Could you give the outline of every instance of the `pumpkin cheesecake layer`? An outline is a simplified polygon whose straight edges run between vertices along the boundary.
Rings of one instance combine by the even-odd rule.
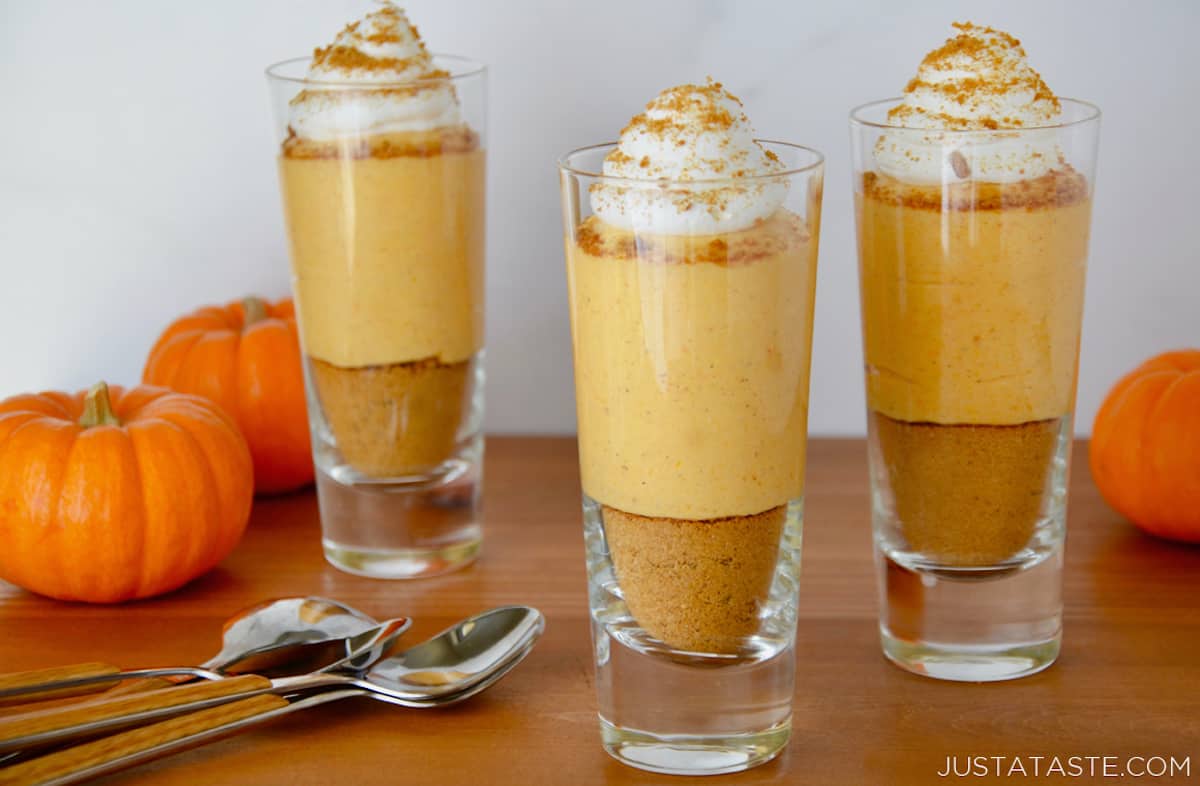
[[[594,216],[586,220],[566,247],[572,314],[582,484],[587,495],[622,511],[650,517],[701,520],[760,514],[801,496],[803,486],[813,284],[817,245],[802,219],[787,210],[781,210],[749,230],[718,235],[671,236],[630,233],[605,224]]]
[[[1042,178],[1006,184],[966,182],[945,186],[915,186],[869,172],[858,197],[867,393],[876,447],[909,548],[949,566],[975,566],[999,563],[1025,548],[1043,516],[1062,425],[1073,408],[1090,212],[1086,181],[1071,171],[1054,171]]]
[[[867,395],[869,407],[892,418],[912,422],[1007,425],[1064,417],[1073,407],[1091,205],[1085,180],[1074,172],[1055,171],[1040,179],[1003,184],[969,181],[944,187],[909,185],[877,173],[866,173],[858,196]]]
[[[670,236],[629,233],[590,217],[566,247],[575,348],[582,484],[586,494],[602,503],[606,540],[625,601],[641,628],[670,646],[687,651],[734,653],[759,627],[758,613],[771,587],[788,502],[803,495],[807,386],[816,244],[802,220],[782,209],[768,219],[742,232],[700,236]]]
[[[290,137],[279,162],[290,235],[299,326],[323,413],[344,459],[360,472],[373,477],[393,477],[429,470],[452,456],[463,419],[469,411],[473,359],[483,346],[484,156],[469,128],[453,128],[319,142]]]
[[[484,183],[485,156],[471,131],[458,127],[428,132],[409,132],[317,143],[293,137],[285,143],[279,166],[291,245],[294,287],[305,353],[343,368],[386,365],[435,358],[443,364],[463,363],[483,347]]]

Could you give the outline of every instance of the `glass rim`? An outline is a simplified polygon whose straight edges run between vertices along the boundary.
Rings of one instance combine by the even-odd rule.
[[[1059,97],[1060,103],[1081,107],[1087,110],[1085,116],[1074,120],[1037,126],[1024,126],[1017,128],[977,129],[944,129],[895,125],[866,119],[862,116],[867,111],[884,105],[903,101],[903,97],[897,96],[864,103],[853,108],[849,111],[849,119],[852,124],[873,128],[959,135],[1002,133],[1017,133],[1044,130],[1065,129],[1099,120],[1103,111],[1095,104],[1084,100],[1065,97]]]
[[[814,148],[798,144],[769,139],[755,138],[756,143],[782,147],[805,152],[814,156],[814,160],[804,166],[786,169],[781,171],[733,177],[692,179],[686,180],[667,178],[639,178],[624,176],[607,175],[602,172],[596,172],[571,165],[571,159],[583,154],[607,148],[616,148],[620,142],[612,141],[585,146],[568,151],[558,159],[557,165],[560,172],[609,182],[635,184],[640,186],[677,184],[691,186],[699,184],[733,184],[776,179],[814,171],[822,167],[826,161],[824,155]]]
[[[352,79],[326,80],[286,75],[282,71],[291,66],[313,60],[313,55],[290,58],[270,64],[265,69],[266,76],[271,80],[301,85],[328,87],[364,88],[379,89],[453,83],[486,73],[488,67],[484,63],[464,56],[439,53],[430,53],[435,61],[448,61],[461,67],[461,71],[452,71],[449,75],[442,77],[425,77],[412,79],[387,81]]]

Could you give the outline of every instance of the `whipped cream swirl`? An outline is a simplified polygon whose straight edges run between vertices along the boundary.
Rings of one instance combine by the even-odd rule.
[[[619,182],[597,182],[591,189],[591,206],[605,223],[628,230],[649,231],[659,234],[711,234],[742,230],[771,215],[785,199],[788,185],[783,178],[759,178],[785,169],[781,161],[758,143],[739,100],[711,79],[704,85],[685,84],[662,91],[621,133],[617,147],[605,158],[602,171],[605,176],[626,179]]]
[[[888,113],[888,123],[899,128],[885,132],[876,144],[875,157],[881,171],[905,182],[923,184],[946,183],[970,179],[992,182],[1011,182],[1039,177],[1059,166],[1061,155],[1055,130],[1043,128],[1059,122],[1061,103],[1028,61],[1019,41],[1006,33],[968,23],[955,23],[958,33],[924,58],[914,79],[907,85],[902,102]],[[981,131],[963,135],[957,131]]]
[[[328,47],[315,50],[307,77],[311,84],[291,101],[289,124],[298,137],[322,142],[346,137],[402,132],[425,131],[454,126],[461,122],[460,104],[446,72],[436,68],[416,28],[409,21],[404,11],[388,0],[381,0],[379,9],[348,25]]]

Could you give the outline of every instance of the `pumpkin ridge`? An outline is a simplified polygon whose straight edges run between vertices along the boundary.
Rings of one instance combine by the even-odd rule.
[[[6,540],[6,546],[10,549],[16,549],[18,553],[24,548],[35,551],[39,554],[58,550],[45,548],[45,541],[56,537],[61,527],[55,527],[59,522],[59,508],[64,477],[68,465],[66,460],[58,463],[56,475],[45,474],[46,488],[49,492],[47,499],[54,501],[44,506],[45,515],[37,522],[42,526],[33,535],[22,538],[15,531]],[[55,428],[69,439],[72,449],[80,429],[68,421],[58,421],[50,420],[49,428]],[[20,443],[12,437],[18,432],[15,430],[0,442],[0,466],[4,465],[14,444]],[[39,425],[48,419],[44,416],[31,418],[23,427],[29,424]],[[63,574],[62,562],[57,560],[58,576]],[[42,441],[47,438],[30,434],[35,441]],[[36,577],[24,576],[26,581],[37,581]],[[17,567],[18,573],[24,574],[24,568]],[[16,484],[21,485],[23,479],[17,477]],[[6,528],[0,524],[0,533]]]
[[[168,387],[153,385],[141,385],[136,388],[127,391],[121,400],[120,406],[126,423],[131,423],[141,419],[145,410],[164,398],[168,399],[174,393]]]
[[[136,475],[136,486],[139,503],[136,507],[141,511],[142,520],[136,529],[139,541],[139,577],[134,592],[134,597],[145,597],[147,588],[147,580],[149,575],[148,566],[150,555],[146,545],[148,526],[151,520],[144,488],[145,477],[142,466],[142,459],[138,443],[134,438],[134,431],[143,428],[140,421],[135,421],[127,425],[126,432],[133,458],[132,464]],[[173,572],[177,572],[177,568],[173,567]]]
[[[76,397],[56,391],[50,391],[39,395],[35,398],[40,402],[43,402],[51,405],[56,412],[52,414],[61,416],[64,419],[72,420],[78,417],[79,413],[75,412]],[[81,396],[78,401],[83,401]]]
[[[196,330],[180,333],[164,342],[152,351],[143,374],[143,381],[162,384],[171,389],[176,387],[180,370],[183,368],[192,347],[203,335],[202,331]]]
[[[1200,370],[1200,350],[1192,350],[1182,349],[1165,352],[1145,362],[1140,369],[1152,370],[1174,371],[1185,373]]]
[[[212,455],[206,448],[203,442],[199,440],[189,431],[185,430],[188,442],[195,446],[197,453],[204,458],[202,464],[207,487],[215,501],[216,515],[204,517],[206,528],[203,538],[195,539],[192,552],[193,557],[199,557],[199,564],[203,565],[206,572],[216,566],[220,560],[214,556],[227,550],[214,548],[221,540],[221,530],[213,524],[219,520],[227,502],[222,498],[220,481],[212,468],[220,459]]]
[[[63,526],[66,501],[64,493],[66,489],[66,481],[79,448],[79,437],[86,431],[76,425],[77,432],[75,433],[65,459],[62,463],[62,471],[59,479],[57,492],[53,498],[55,500],[53,520],[59,533],[66,528]],[[79,597],[78,573],[71,571],[68,566],[64,564],[68,557],[64,548],[53,548],[43,550],[52,554],[58,580],[67,584],[71,600]]]
[[[211,401],[232,416],[236,402],[227,400],[230,381],[236,379],[236,361],[240,346],[240,331],[223,329],[205,332],[190,346],[186,355],[180,361],[176,378],[181,388]]]
[[[268,314],[268,315],[257,321],[243,328],[241,332],[243,338],[249,335],[265,330],[275,330],[280,329],[282,321]]]
[[[124,504],[122,509],[129,513],[130,519],[144,515],[144,493],[140,484],[141,472],[134,444],[127,428],[121,427],[111,434],[120,442],[123,455],[122,465],[125,493],[120,498]],[[133,544],[143,545],[146,522],[144,518],[140,521],[121,520],[114,531],[110,524],[108,535],[112,542],[120,544],[122,550],[128,553],[129,558],[125,565],[141,564],[141,548],[133,548]],[[112,589],[112,596],[121,599],[137,597],[136,588],[140,581],[138,577],[130,576],[126,578],[122,576],[120,581],[108,584]],[[78,440],[96,439],[97,435],[93,432],[80,434]],[[130,538],[130,532],[136,533]]]
[[[161,398],[148,403],[141,414],[142,418],[168,419],[166,415],[186,411],[190,419],[204,422],[210,425],[220,425],[237,430],[237,425],[232,416],[214,402],[196,394],[172,392],[175,399],[170,402],[171,406],[165,410],[160,407]],[[172,417],[170,422],[177,422]]]
[[[250,453],[254,463],[254,476],[269,487],[273,478],[268,478],[265,471],[269,456],[276,447],[272,442],[280,428],[272,422],[279,413],[274,409],[263,418],[258,408],[264,397],[264,387],[259,375],[259,356],[265,353],[270,356],[275,348],[270,346],[281,332],[288,329],[278,320],[266,317],[242,332],[236,363],[235,405],[233,415],[251,448]]]
[[[1102,402],[1093,425],[1093,431],[1092,442],[1096,445],[1099,455],[1105,455],[1104,450],[1112,439],[1115,432],[1109,423],[1117,417],[1124,405],[1134,381],[1133,375],[1129,374],[1118,380],[1106,399]],[[1089,450],[1089,455],[1098,455]]]
[[[0,415],[9,414],[29,413],[44,417],[60,417],[64,419],[72,419],[69,408],[64,408],[63,404],[46,394],[27,394],[17,396],[4,400],[3,405],[0,409]]]
[[[1163,372],[1170,373],[1173,378],[1160,392],[1151,409],[1151,417],[1161,414],[1161,410],[1167,405],[1169,396],[1179,387],[1185,382],[1186,375],[1182,373]]]
[[[1101,407],[1094,424],[1093,437],[1095,444],[1095,450],[1089,450],[1089,459],[1096,456],[1109,457],[1109,443],[1116,439],[1117,431],[1112,425],[1119,419],[1138,381],[1136,375],[1132,372],[1120,378]],[[1114,468],[1110,459],[1091,460],[1094,477],[1100,480],[1101,494],[1110,505],[1125,516],[1128,508],[1123,485],[1117,485],[1117,491],[1108,479],[1115,473],[1120,474],[1120,467]]]
[[[47,418],[49,416],[27,410],[16,411],[0,413],[0,445],[7,441],[16,431],[27,423],[33,421]],[[20,422],[10,425],[10,421],[18,420],[19,418]]]
[[[1143,396],[1154,395],[1154,400],[1151,406],[1143,406],[1137,419],[1136,442],[1136,455],[1145,456],[1152,428],[1154,415],[1161,402],[1163,391],[1173,383],[1173,379],[1164,387],[1158,387],[1156,392],[1149,389],[1176,375],[1170,372],[1152,372],[1141,377],[1135,382],[1134,389],[1138,389]],[[1156,487],[1155,478],[1158,469],[1149,461],[1142,460],[1137,463],[1139,472],[1135,486],[1137,493],[1130,507],[1134,509],[1145,509],[1147,499]]]
[[[201,306],[183,319],[195,319],[206,323],[205,329],[211,329],[215,326],[220,326],[229,327],[228,316],[227,310],[222,306]]]
[[[1177,412],[1180,401],[1188,402],[1186,390],[1193,385],[1200,394],[1200,375],[1189,372],[1177,372],[1170,384],[1161,390],[1152,408],[1151,422],[1154,426],[1153,449],[1146,463],[1150,466],[1155,482],[1155,491],[1147,507],[1146,521],[1157,525],[1159,535],[1173,533],[1173,537],[1193,542],[1200,542],[1200,535],[1189,535],[1184,527],[1176,532],[1182,520],[1187,520],[1187,516],[1174,515],[1176,504],[1162,480],[1170,475],[1179,454],[1165,450],[1164,444],[1171,445],[1164,429],[1177,427],[1180,419]],[[1180,479],[1178,490],[1186,496],[1194,483],[1196,490],[1200,490],[1200,480],[1189,483]],[[1200,465],[1184,465],[1192,466],[1196,478],[1200,479]],[[1200,521],[1200,516],[1193,511],[1194,520]],[[1200,418],[1196,418],[1196,424],[1200,426]]]
[[[197,312],[183,317],[170,324],[157,339],[151,349],[151,356],[165,344],[179,336],[191,333],[202,333],[213,328],[213,320],[211,316],[201,315]],[[222,323],[218,322],[217,327]]]
[[[227,329],[240,334],[244,327],[244,316],[242,310],[242,299],[230,301],[221,306],[214,307],[220,312],[221,317],[220,327]]]
[[[150,562],[158,556],[158,551],[147,548],[147,538],[143,534],[142,543],[142,569],[137,594],[142,598],[152,589],[158,589],[153,594],[170,591],[186,584],[187,580],[176,583],[170,580],[163,584],[163,578],[184,574],[181,568],[195,562],[197,545],[205,537],[211,537],[210,532],[200,533],[188,533],[199,537],[189,537],[189,546],[186,553],[181,550],[175,550],[170,564],[166,566],[158,565],[156,572]],[[142,419],[130,428],[135,460],[142,483],[139,487],[142,500],[144,521],[143,533],[154,519],[148,508],[144,485],[145,474],[141,467],[146,458],[143,454],[140,439],[149,439],[153,429],[165,427],[171,429],[193,448],[199,463],[207,475],[211,476],[211,469],[208,464],[209,456],[197,445],[198,441],[180,424],[159,416],[151,416]],[[179,466],[178,456],[173,456],[176,460],[172,469],[180,473],[195,472],[196,468]],[[213,521],[212,511],[207,511],[199,517],[205,521]],[[138,440],[133,438],[135,430],[140,435]],[[154,588],[151,581],[156,581],[159,586]],[[213,489],[210,481],[208,488]]]
[[[214,470],[214,464],[222,463],[222,457],[209,451],[204,442],[200,440],[179,422],[180,418],[195,420],[209,420],[214,418],[235,434],[239,433],[237,427],[219,407],[209,407],[204,400],[198,398],[190,402],[189,412],[173,411],[156,416],[157,420],[169,422],[182,430],[195,446],[199,455],[204,457],[203,471],[208,492],[204,497],[214,500],[215,512],[219,515],[203,517],[208,527],[204,539],[193,542],[210,544],[202,556],[206,571],[218,564],[222,556],[230,550],[223,538],[223,528],[214,528],[213,522],[224,519],[220,514],[229,512],[233,507],[233,498],[226,494]],[[230,538],[235,543],[240,538],[248,519],[248,509],[242,517],[242,527]],[[248,469],[252,476],[253,463],[247,446],[243,445]]]

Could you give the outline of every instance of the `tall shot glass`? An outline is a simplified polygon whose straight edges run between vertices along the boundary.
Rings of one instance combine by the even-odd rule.
[[[777,756],[790,736],[812,321],[823,174],[823,158],[813,150],[790,144],[762,142],[786,167],[778,174],[709,181],[632,180],[603,176],[600,169],[613,144],[575,150],[560,161],[577,407],[587,566],[602,744],[613,757],[635,767],[669,774],[712,774],[744,770]],[[783,201],[774,213],[747,229],[719,234],[667,233],[652,211],[630,231],[613,227],[592,213],[589,196],[600,188],[652,199],[721,201],[721,194],[770,192]]]
[[[1061,594],[1068,477],[1099,117],[1094,105],[1063,99],[1061,123],[1050,127],[997,131],[905,129],[886,124],[895,100],[867,104],[851,113],[864,346],[873,524],[880,593],[880,630],[885,656],[909,671],[949,680],[989,681],[1016,678],[1045,669],[1057,658],[1061,640]],[[908,182],[879,168],[875,154],[893,145],[942,165],[937,182]],[[1013,167],[1012,161],[1032,161],[1028,170]]]
[[[309,57],[282,62],[267,69],[278,132],[278,166],[291,255],[292,280],[301,340],[325,557],[340,570],[378,578],[415,578],[447,572],[474,560],[480,548],[481,527],[485,192],[485,68],[461,57],[437,56],[434,62],[447,76],[399,83],[307,81]],[[462,120],[442,127],[380,132],[376,127],[378,101],[408,101],[419,108],[457,102]],[[334,130],[309,138],[292,126],[297,101]]]

